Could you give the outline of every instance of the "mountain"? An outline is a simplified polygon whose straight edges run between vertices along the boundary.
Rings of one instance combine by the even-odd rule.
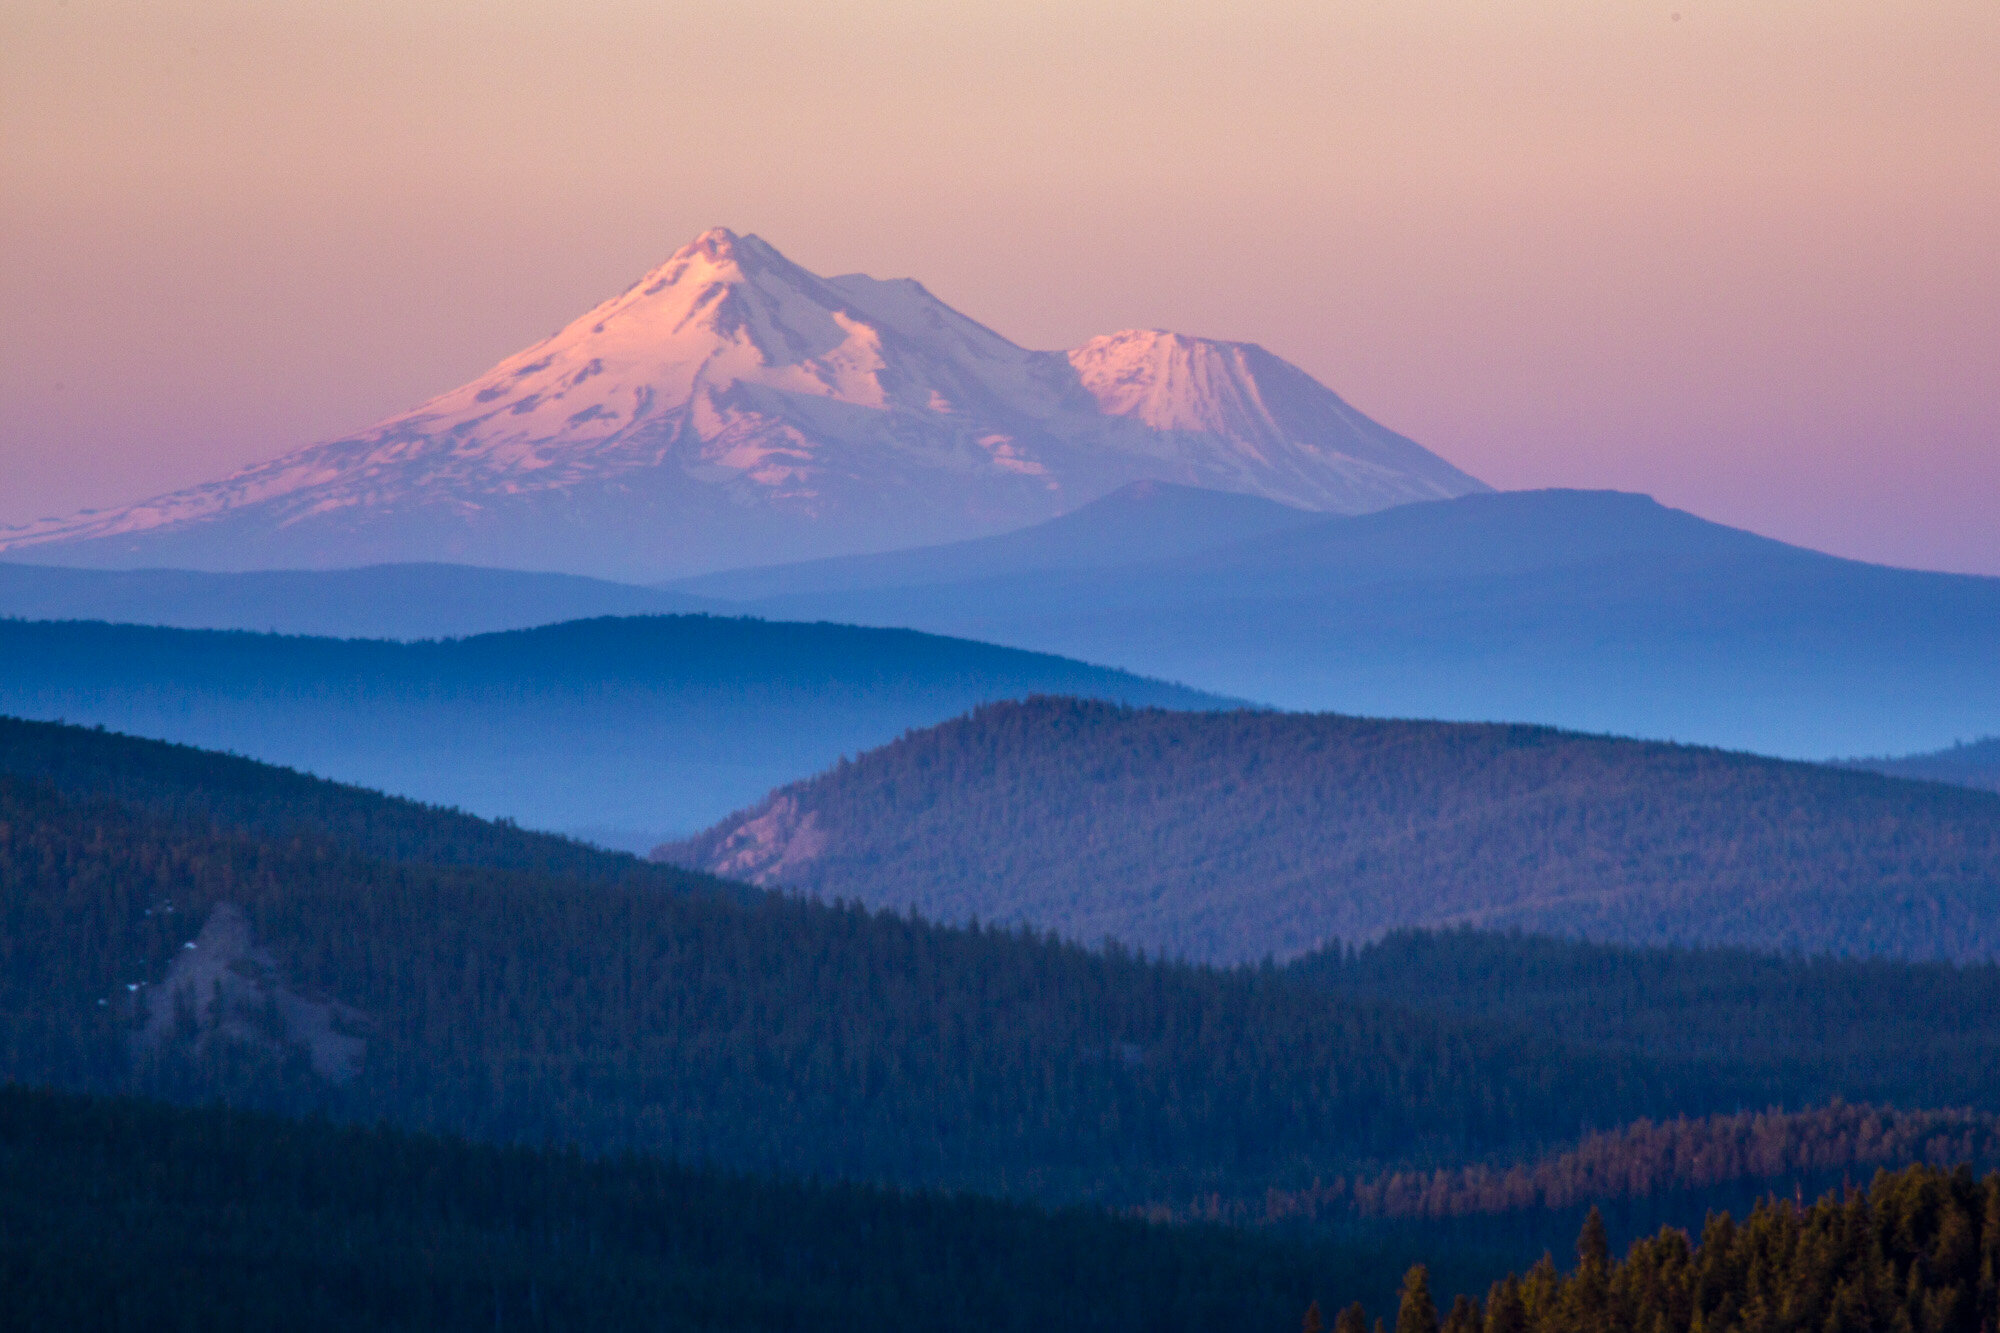
[[[1809,957],[1731,948],[1632,947],[1516,934],[1453,929],[1396,931],[1370,944],[1329,946],[1292,960],[1284,969],[1295,980],[1355,1001],[1380,1003],[1490,1025],[1591,1050],[1671,1061],[1721,1060],[1786,1085],[1789,1104],[1836,1098],[1908,1107],[1977,1105],[2000,1111],[2000,963],[1961,965],[1876,958]]]
[[[39,620],[96,620],[187,628],[237,629],[344,638],[420,639],[472,635],[609,615],[688,614],[728,609],[714,600],[576,576],[439,564],[384,565],[342,570],[278,570],[232,573],[166,569],[105,570],[0,563],[0,616]]]
[[[1848,765],[1893,775],[1996,791],[2000,791],[2000,737],[1989,737],[1972,743],[1961,742],[1940,751],[1893,758],[1879,758],[1848,761]]]
[[[1223,963],[1293,955],[1335,939],[1366,940],[1396,927],[1461,924],[1630,942],[1729,945],[1775,950],[1964,959],[2000,957],[2000,796],[1734,753],[1514,726],[1407,722],[1264,712],[1173,713],[1079,700],[1041,699],[985,707],[788,786],[695,838],[658,849],[655,856],[716,874],[953,920],[1013,923]]]
[[[1351,517],[1326,517],[1201,550],[1133,563],[956,573],[962,546],[907,553],[884,571],[855,560],[745,575],[739,610],[760,615],[911,627],[1080,657],[1283,708],[1475,721],[1501,719],[1709,744],[1805,758],[1908,752],[1995,730],[2000,713],[2000,579],[1893,569],[1829,556],[1719,525],[1634,494],[1542,491],[1471,495]],[[1025,549],[1042,539],[1024,532],[1009,539]]]
[[[786,781],[987,701],[1055,691],[1173,707],[1220,707],[1217,697],[1064,659],[904,631],[685,616],[596,619],[448,641],[400,643],[69,622],[0,621],[0,713],[105,725],[120,731],[222,749],[417,798],[639,849],[707,824]]]
[[[1086,570],[1106,570],[1195,554],[1314,522],[1321,515],[1254,496],[1151,481],[1134,482],[1060,517],[1003,534],[924,548],[720,572],[665,585],[678,594],[739,601],[809,593],[843,593]]]
[[[759,239],[716,228],[682,248],[626,291],[473,381],[356,435],[304,448],[219,481],[118,509],[0,529],[0,550],[75,565],[234,569],[441,561],[640,579],[927,543],[1007,530],[1057,515],[1136,480],[1155,479],[1255,495],[1301,507],[1346,514],[1486,489],[1450,464],[1367,418],[1298,369],[1258,347],[1153,331],[1122,331],[1065,353],[1027,351],[949,308],[914,281],[814,276]]]

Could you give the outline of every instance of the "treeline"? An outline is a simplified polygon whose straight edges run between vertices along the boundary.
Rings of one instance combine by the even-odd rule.
[[[1912,1111],[1840,1104],[1799,1113],[1773,1111],[1636,1123],[1615,1131],[1590,1134],[1574,1148],[1534,1161],[1499,1167],[1482,1164],[1428,1171],[1398,1170],[1358,1179],[1337,1178],[1299,1191],[1271,1190],[1250,1200],[1226,1201],[1216,1196],[1164,1216],[1267,1225],[1355,1218],[1440,1219],[1567,1209],[1666,1194],[1747,1185],[1756,1193],[1790,1192],[1795,1182],[1915,1163],[2000,1165],[2000,1115],[1966,1110]]]
[[[593,1152],[636,1150],[747,1169],[1134,1203],[1216,1190],[1239,1194],[1400,1161],[1439,1164],[1574,1140],[1585,1127],[1741,1102],[1743,1088],[1686,1071],[1657,1072],[1635,1057],[1581,1057],[1569,1048],[1311,991],[1273,970],[1224,971],[1157,962],[997,929],[952,930],[904,917],[774,897],[662,891],[656,884],[370,858],[328,840],[273,841],[0,777],[0,1071],[15,1078],[108,1092],[133,1087],[132,1034],[148,995],[219,902],[239,905],[290,990],[359,1010],[365,1051],[358,1077],[336,1086],[312,1077],[302,1054],[190,1039],[146,1063],[144,1088],[187,1100],[223,1095],[245,1104],[449,1130],[492,1141],[574,1142]]]
[[[631,1157],[592,1162],[573,1153],[473,1145],[454,1139],[113,1098],[88,1098],[6,1086],[0,1098],[0,1327],[27,1329],[628,1329],[861,1331],[963,1328],[1029,1333],[1140,1328],[1169,1333],[1225,1328],[1290,1333],[1307,1304],[1366,1290],[1377,1256],[1215,1228],[1156,1227],[1082,1210],[1057,1212],[969,1197],[895,1193],[855,1186],[769,1183]]]
[[[782,884],[828,896],[913,907],[936,919],[1026,921],[1087,942],[1105,938],[1220,963],[1289,957],[1336,937],[1363,940],[1395,927],[1466,922],[1643,943],[1673,941],[1819,953],[1983,960],[2000,952],[2000,795],[1716,750],[1570,733],[1544,727],[1403,721],[1256,711],[1173,712],[1067,698],[991,704],[779,791],[811,834],[757,867]],[[742,825],[772,809],[767,803],[658,854],[688,866],[747,865]]]
[[[1633,1245],[1622,1261],[1612,1259],[1603,1224],[1592,1214],[1579,1237],[1575,1270],[1563,1275],[1546,1259],[1524,1275],[1494,1283],[1483,1302],[1460,1295],[1442,1317],[1422,1266],[1408,1273],[1395,1321],[1397,1333],[1699,1333],[1739,1329],[1746,1333],[1879,1333],[1988,1333],[2000,1324],[2000,1174],[1977,1179],[1971,1170],[1919,1166],[1877,1175],[1870,1186],[1800,1207],[1784,1199],[1761,1203],[1740,1223],[1727,1214],[1712,1215],[1694,1243],[1686,1231],[1671,1228]],[[1352,1305],[1334,1321],[1335,1333],[1366,1333],[1366,1310]],[[1316,1307],[1305,1320],[1312,1333],[1324,1326]]]

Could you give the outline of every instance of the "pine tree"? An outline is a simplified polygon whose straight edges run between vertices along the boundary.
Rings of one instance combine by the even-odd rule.
[[[1484,1333],[1528,1333],[1528,1314],[1523,1301],[1519,1279],[1510,1274],[1505,1278],[1491,1287],[1487,1302]]]
[[[1395,1333],[1440,1333],[1438,1314],[1428,1288],[1428,1271],[1426,1265],[1418,1264],[1409,1269],[1404,1279]]]
[[[1344,1309],[1337,1315],[1333,1333],[1369,1333],[1368,1324],[1363,1306],[1358,1302],[1354,1302]]]
[[[1484,1322],[1478,1304],[1463,1294],[1459,1294],[1454,1300],[1451,1310],[1444,1319],[1442,1327],[1443,1333],[1481,1333]]]

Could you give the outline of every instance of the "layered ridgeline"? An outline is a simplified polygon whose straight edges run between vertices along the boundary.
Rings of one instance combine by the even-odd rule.
[[[988,700],[1052,691],[1174,707],[1216,706],[1222,701],[1182,688],[1063,659],[910,632],[692,616],[601,619],[445,642],[391,643],[91,624],[0,621],[0,712],[83,723],[227,750],[414,797],[639,849],[714,820],[780,783]]]
[[[318,783],[237,760],[48,724],[5,722],[0,781],[0,1076],[104,1091],[138,1089],[454,1130],[484,1138],[641,1150],[729,1167],[1133,1204],[1215,1190],[1238,1196],[1377,1164],[1453,1162],[1569,1141],[1591,1125],[1784,1098],[1786,1092],[1718,1069],[1659,1068],[1324,993],[1272,972],[1221,972],[1100,953],[1000,930],[957,931],[894,915],[721,889],[703,877],[578,848],[579,874],[549,873],[549,842],[438,811],[435,838],[414,835],[424,808]],[[324,833],[281,821],[286,806],[326,814]]]
[[[1494,1282],[1434,1233],[1396,1294],[1392,1251],[1291,1243],[1263,1234],[1141,1224],[1077,1212],[1055,1215],[971,1198],[909,1197],[856,1188],[770,1184],[634,1160],[594,1164],[566,1154],[484,1148],[385,1130],[351,1131],[260,1116],[0,1089],[0,1263],[13,1320],[27,1327],[543,1328],[868,1329],[887,1327],[1254,1329],[1325,1328],[1321,1308],[1338,1309],[1341,1333],[1366,1333],[1368,1305],[1395,1311],[1405,1333],[1738,1327],[1903,1328],[1972,1333],[1990,1328],[2000,1305],[1993,1278],[2000,1252],[2000,1178],[1914,1167],[1809,1207],[1769,1200],[1709,1218],[1697,1244],[1681,1229],[1646,1238],[1615,1263],[1608,1229],[1593,1215],[1580,1227],[1575,1269],[1561,1274],[1551,1261]],[[1485,1289],[1485,1301],[1441,1294]]]
[[[1531,1161],[1325,1179],[1299,1190],[1272,1190],[1252,1198],[1205,1197],[1143,1210],[1155,1220],[1201,1221],[1362,1242],[1379,1251],[1421,1254],[1461,1271],[1501,1256],[1560,1252],[1594,1213],[1612,1244],[1624,1245],[1667,1227],[1696,1228],[1715,1213],[1746,1213],[1772,1197],[1801,1201],[1844,1191],[1877,1172],[1920,1163],[1944,1169],[2000,1166],[2000,1115],[1968,1111],[1901,1111],[1838,1104],[1802,1113],[1740,1113],[1635,1125],[1593,1134],[1574,1147]]]
[[[1460,1272],[1531,1262],[1588,1196],[1627,1219],[1697,1220],[1713,1201],[1814,1180],[1833,1169],[1988,1150],[1991,1115],[1885,1111],[1674,1122],[1576,1142],[1592,1127],[1767,1104],[1817,1104],[1859,1088],[1759,1033],[1767,1059],[1743,1059],[1719,1024],[1693,1024],[1681,1050],[1644,1056],[1522,1030],[1534,1007],[1481,1019],[1388,1003],[1292,970],[1212,971],[782,898],[223,756],[49,724],[0,724],[0,1076],[105,1092],[131,1090],[455,1131],[482,1139],[635,1150],[737,1170],[935,1186],[1317,1226],[1376,1247],[1375,1273],[1438,1254],[1437,1214],[1380,1201],[1442,1199]],[[1932,965],[1876,973],[1884,1025],[1854,1069],[1905,1069],[1882,1100],[1921,1108],[1942,1092],[1973,1107],[2000,1108],[1989,1050],[2000,1037],[1991,971]],[[1934,1086],[1914,1059],[1924,1002],[1952,1006],[1965,1058],[1956,1083]],[[491,1256],[491,1279],[557,1282],[515,1251]],[[478,1253],[495,1238],[458,1212],[468,1230],[431,1236],[452,1253]],[[1782,962],[1802,1010],[1819,1006],[1812,966]],[[88,1198],[74,1215],[28,1188],[75,1235],[93,1231]],[[1440,996],[1474,987],[1443,959],[1432,979]],[[906,1217],[886,1203],[878,1235],[894,1238]],[[611,1255],[643,1287],[649,1258]],[[1713,988],[1726,993],[1735,964],[1725,957]],[[396,1221],[421,1236],[437,1218]],[[1402,963],[1373,973],[1416,979]],[[1708,1165],[1689,1177],[1674,1155]]]
[[[1123,331],[1066,352],[1027,351],[949,308],[914,281],[810,274],[757,237],[707,231],[621,294],[469,383],[351,437],[303,448],[229,478],[122,508],[0,529],[0,550],[58,564],[239,569],[440,560],[626,578],[653,578],[819,555],[882,550],[1002,531],[1057,515],[1135,480],[1156,479],[1257,495],[1311,509],[1348,514],[1486,489],[1442,459],[1362,415],[1311,377],[1259,347],[1153,331]]]
[[[710,599],[578,576],[444,564],[405,564],[334,570],[266,570],[230,573],[169,569],[98,570],[0,562],[0,616],[29,620],[86,620],[205,629],[230,629],[343,638],[414,639],[467,636],[607,616],[732,613],[730,605]]]
[[[486,633],[609,615],[730,613],[734,601],[573,575],[436,563],[378,565],[355,569],[222,572],[179,569],[97,569],[0,562],[0,616],[40,620],[79,619],[192,628],[239,629],[339,637],[418,639]],[[1322,515],[1258,497],[1141,480],[1045,524],[919,552],[920,580],[1104,567],[1190,554],[1316,520]],[[893,553],[772,570],[751,569],[721,579],[730,599],[752,595],[772,578],[793,587],[822,563],[839,587],[858,576],[894,581],[912,567],[909,555]]]
[[[672,585],[679,592],[723,598],[754,614],[905,626],[1078,656],[1281,707],[1397,717],[1525,721],[1811,758],[1909,753],[2000,728],[2000,579],[1894,569],[1837,558],[1715,524],[1634,494],[1542,490],[1411,504],[1368,515],[1254,523],[1234,497],[1128,495],[997,541],[708,576]],[[1138,528],[1217,536],[1234,523],[1236,536],[1170,548],[1126,536]]]
[[[1634,942],[1724,944],[1779,950],[1973,959],[2000,953],[2000,795],[1725,752],[1513,726],[1388,721],[1266,712],[1173,713],[1072,700],[1040,699],[983,708],[785,788],[696,838],[661,848],[656,856],[719,874],[963,922],[976,917],[1224,962],[1297,954],[1336,938],[1362,940],[1399,926],[1466,924]]]
[[[1369,1307],[1395,1312],[1402,1333],[1759,1327],[1985,1333],[2000,1313],[2000,1178],[1913,1167],[1811,1205],[1765,1199],[1708,1218],[1697,1234],[1663,1229],[1615,1263],[1611,1230],[1593,1213],[1577,1228],[1576,1267],[1562,1274],[1551,1261],[1503,1278],[1489,1256],[1468,1254],[1442,1229],[1427,1232],[1398,1294],[1389,1288],[1402,1256],[1381,1246],[1303,1245],[1264,1233],[1148,1225],[1074,1211],[1056,1215],[990,1201],[753,1181],[633,1159],[596,1164],[570,1154],[486,1148],[384,1129],[358,1131],[238,1113],[0,1088],[0,1265],[11,1320],[25,1327],[507,1328],[869,1329],[888,1328],[1256,1330],[1324,1329],[1329,1308],[1341,1333],[1366,1333]]]

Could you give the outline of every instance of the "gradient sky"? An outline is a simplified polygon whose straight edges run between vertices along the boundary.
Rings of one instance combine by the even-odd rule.
[[[1057,348],[1130,325],[1257,341],[1305,367],[1360,407],[1498,486],[1618,486],[1789,540],[1890,563],[2000,574],[2000,8],[1993,0],[1461,0],[850,3],[452,3],[10,0],[0,8],[0,523],[129,501],[364,426],[464,380],[612,293],[710,224],[758,233],[815,271],[921,277],[939,296],[1023,344]]]

